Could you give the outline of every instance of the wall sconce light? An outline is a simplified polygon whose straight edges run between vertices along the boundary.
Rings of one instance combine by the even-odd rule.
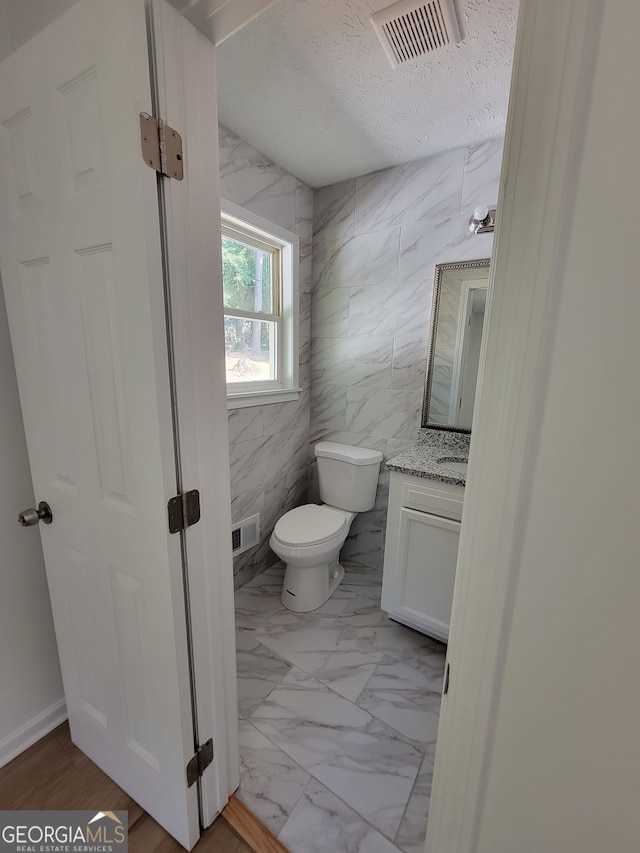
[[[474,234],[485,233],[494,231],[496,215],[496,208],[489,208],[485,205],[478,205],[475,209],[472,216],[469,221],[469,231]]]

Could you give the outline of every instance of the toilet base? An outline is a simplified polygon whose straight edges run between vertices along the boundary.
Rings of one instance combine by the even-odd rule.
[[[309,612],[317,609],[329,599],[341,582],[344,576],[344,568],[339,564],[337,556],[331,561],[304,568],[287,565],[284,578],[281,599],[282,604],[288,609],[295,612]]]

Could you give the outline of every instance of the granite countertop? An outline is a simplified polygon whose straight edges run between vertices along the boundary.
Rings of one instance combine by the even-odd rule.
[[[462,461],[467,459],[469,450],[470,435],[430,429],[421,429],[416,444],[385,462],[387,470],[400,472],[425,478],[462,486],[466,486],[466,472],[461,472],[447,466],[446,462],[438,462],[439,457],[448,456]]]

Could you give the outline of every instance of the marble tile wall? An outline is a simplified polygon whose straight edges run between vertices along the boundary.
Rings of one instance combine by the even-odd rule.
[[[496,204],[503,142],[500,138],[315,190],[313,202],[313,291],[311,321],[311,443],[325,438],[379,449],[389,458],[414,443],[419,428],[428,341],[435,263],[490,257],[494,235],[470,235],[467,222],[476,204]],[[342,555],[378,567],[382,565],[389,475],[382,471],[375,509],[356,518]]]
[[[229,412],[232,511],[233,523],[259,512],[261,516],[261,539],[259,545],[237,556],[234,561],[234,580],[237,588],[277,561],[267,542],[277,518],[291,508],[305,502],[307,498],[309,458],[308,451],[310,415],[310,346],[312,217],[313,191],[225,127],[219,126],[221,196],[297,234],[300,239],[300,383],[302,390],[298,401],[236,409]]]

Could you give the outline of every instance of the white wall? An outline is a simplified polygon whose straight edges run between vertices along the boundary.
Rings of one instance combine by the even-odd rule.
[[[64,699],[43,558],[38,529],[23,529],[17,522],[18,513],[23,509],[35,505],[3,294],[0,286],[0,483],[0,548],[0,766],[44,733],[65,715]]]
[[[521,33],[506,149],[503,209],[508,226],[498,230],[485,372],[475,418],[450,646],[451,688],[443,704],[427,849],[436,853],[629,853],[640,849],[640,683],[638,656],[640,649],[640,454],[637,443],[640,420],[640,292],[638,266],[640,175],[637,168],[640,113],[629,95],[640,70],[637,42],[640,14],[638,0],[523,0]],[[479,691],[470,689],[477,673]]]
[[[640,649],[640,452],[638,444],[640,417],[640,285],[638,266],[640,188],[637,167],[640,112],[628,101],[629,84],[640,72],[636,37],[640,29],[640,8],[635,0],[606,2],[594,87],[585,135],[585,149],[567,241],[566,269],[557,285],[561,290],[541,431],[507,649],[478,851],[577,851],[581,853],[640,850],[640,682],[638,656]],[[611,214],[604,218],[585,215],[594,201]]]

